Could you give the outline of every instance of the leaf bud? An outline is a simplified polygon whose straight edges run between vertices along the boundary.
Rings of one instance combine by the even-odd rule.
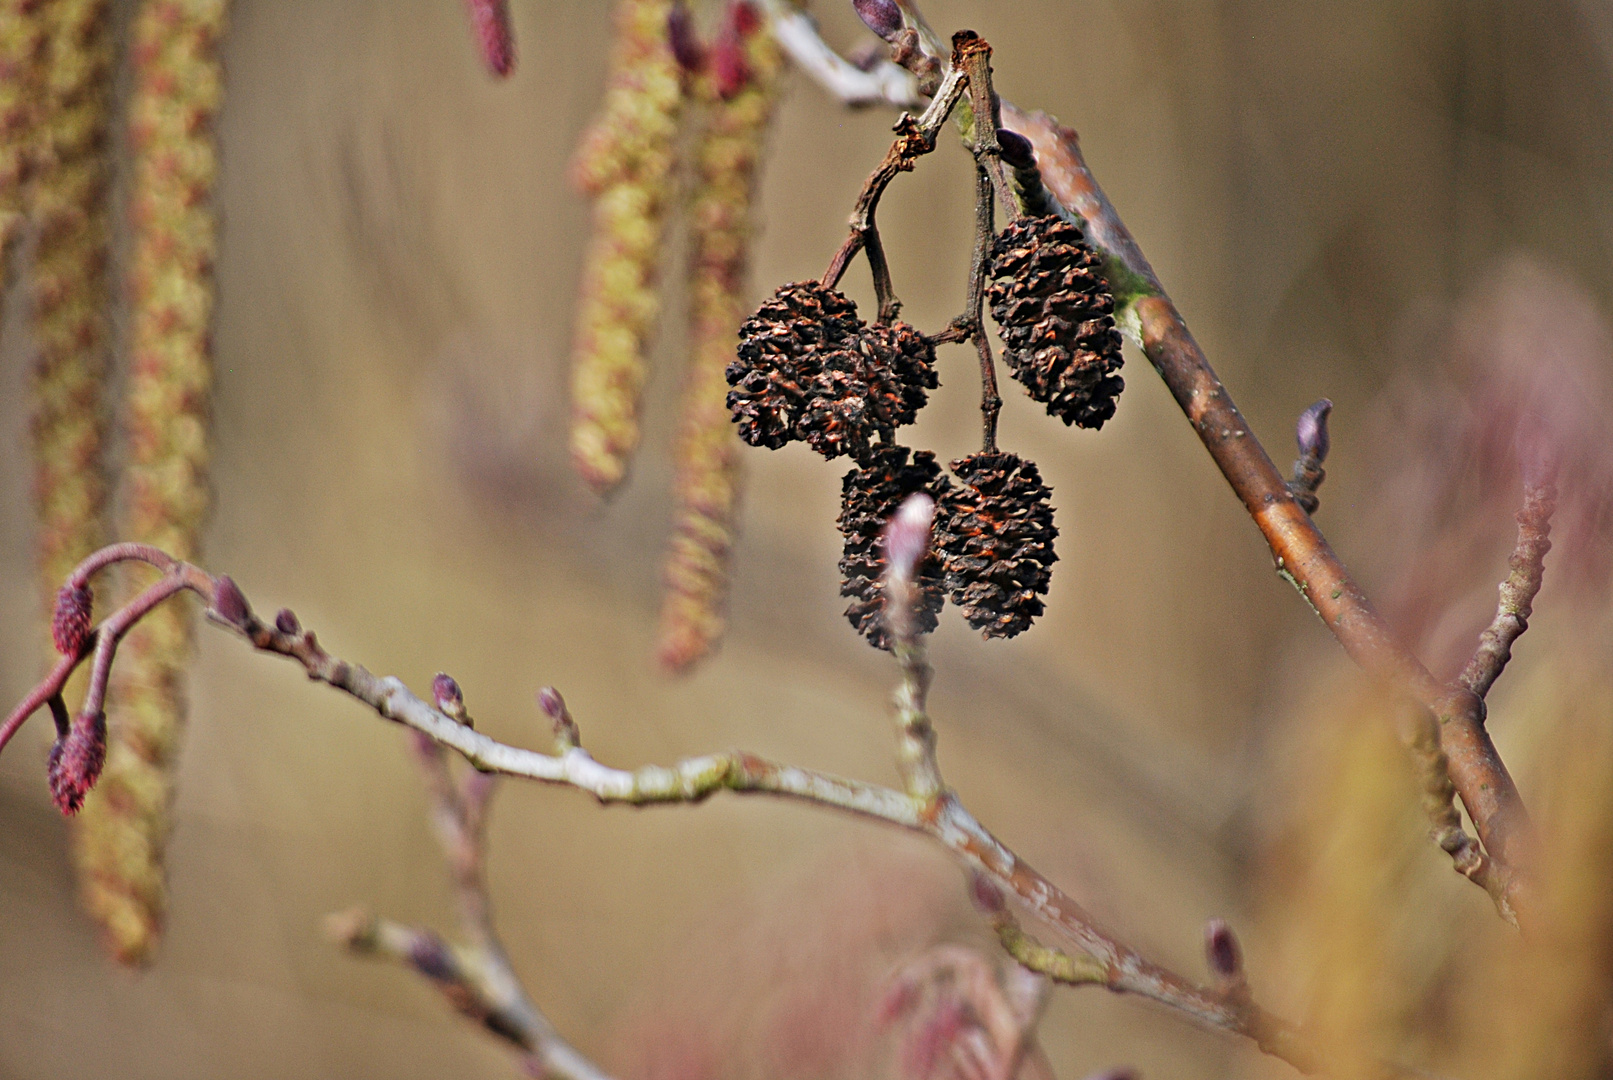
[[[884,39],[888,40],[903,29],[903,20],[900,8],[893,0],[853,0],[853,6],[859,16],[872,32]]]

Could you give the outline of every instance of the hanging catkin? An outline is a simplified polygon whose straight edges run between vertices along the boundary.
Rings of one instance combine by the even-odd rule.
[[[616,43],[603,111],[584,138],[573,165],[573,183],[594,198],[593,233],[581,282],[573,349],[571,447],[573,464],[585,481],[599,493],[608,493],[622,481],[639,438],[639,400],[647,375],[646,349],[660,308],[656,279],[665,217],[671,195],[676,134],[683,93],[680,70],[669,41],[670,0],[621,0],[616,13]]]
[[[695,188],[689,206],[691,236],[689,357],[684,382],[681,428],[677,443],[673,530],[666,559],[658,654],[662,666],[671,671],[684,671],[712,650],[725,632],[729,569],[742,484],[740,448],[726,403],[726,367],[734,359],[738,328],[748,309],[745,293],[753,205],[767,129],[775,108],[782,58],[772,35],[759,26],[751,5],[737,2],[729,7],[725,28],[699,87],[707,108],[707,123],[695,150]]]
[[[217,230],[213,206],[217,161],[215,123],[224,90],[218,53],[228,11],[225,0],[145,0],[135,16],[130,38],[133,78],[129,109],[129,144],[132,157],[129,372],[125,413],[127,456],[121,535],[152,543],[183,559],[195,559],[207,509],[208,421],[211,380],[210,343]],[[192,611],[183,604],[167,604],[142,621],[121,647],[111,699],[110,744],[104,773],[78,821],[77,852],[86,906],[103,927],[110,949],[124,963],[148,960],[159,937],[165,904],[163,861],[184,710],[184,671],[191,651]]]
[[[30,289],[33,311],[35,405],[32,420],[34,492],[38,517],[38,555],[47,607],[54,604],[57,589],[74,566],[103,542],[107,483],[101,458],[106,424],[102,393],[108,363],[109,144],[114,55],[110,0],[53,0],[47,7],[50,31],[42,85],[39,148],[30,195],[30,214],[37,231]]]
[[[14,250],[26,220],[26,195],[28,179],[38,149],[36,130],[41,111],[41,84],[50,0],[0,0],[0,297],[9,291]]]

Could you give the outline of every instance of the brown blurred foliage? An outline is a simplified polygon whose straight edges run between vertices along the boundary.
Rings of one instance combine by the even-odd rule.
[[[985,645],[950,619],[933,641],[942,765],[979,816],[1116,930],[1182,971],[1200,971],[1200,925],[1217,914],[1239,928],[1255,993],[1275,1011],[1320,1024],[1346,1072],[1377,1051],[1465,1077],[1606,1075],[1613,678],[1608,641],[1608,312],[1613,309],[1613,16],[1570,0],[1167,4],[1138,0],[935,1],[924,9],[938,28],[974,27],[993,43],[1002,93],[1078,127],[1090,161],[1253,423],[1280,456],[1297,412],[1324,393],[1337,404],[1319,522],[1437,672],[1451,669],[1492,612],[1518,505],[1515,438],[1543,424],[1564,452],[1561,508],[1534,624],[1492,699],[1491,725],[1544,835],[1550,932],[1524,944],[1425,839],[1392,733],[1398,707],[1350,670],[1321,626],[1270,570],[1259,540],[1145,362],[1132,353],[1119,415],[1100,435],[1069,432],[1014,391],[1003,413],[1004,444],[1036,460],[1055,493],[1062,555],[1043,622],[1018,641]],[[845,627],[835,573],[838,472],[798,448],[753,456],[725,652],[687,682],[671,683],[651,666],[682,342],[664,334],[631,486],[602,507],[568,473],[564,366],[588,215],[563,182],[567,156],[601,98],[609,7],[534,1],[513,7],[522,63],[507,83],[487,79],[454,5],[433,0],[235,1],[227,47],[210,566],[227,571],[263,606],[291,605],[341,653],[421,687],[440,669],[458,677],[484,730],[514,743],[542,737],[531,693],[546,681],[562,688],[595,755],[625,765],[735,744],[837,772],[889,779],[888,662]],[[29,727],[0,760],[0,1075],[23,1077],[508,1076],[508,1056],[398,971],[350,962],[320,940],[319,918],[359,900],[418,922],[440,921],[450,902],[401,733],[216,634],[202,639],[170,852],[170,932],[154,968],[136,979],[111,972],[73,898],[64,836],[40,779],[48,724]],[[893,968],[936,942],[986,943],[957,872],[929,847],[830,815],[721,797],[697,809],[603,811],[574,795],[509,785],[493,823],[491,881],[506,942],[534,997],[576,1044],[632,1076],[873,1075],[890,1059],[855,1034]],[[816,273],[841,237],[855,191],[888,142],[889,113],[845,111],[791,74],[762,188],[758,286]],[[1052,995],[1040,1037],[1058,1077],[1126,1061],[1150,1078],[1291,1075],[1287,1067],[1123,997],[1069,989]],[[948,146],[896,185],[880,217],[908,319],[933,328],[956,312],[966,271],[972,187],[966,155]],[[10,553],[0,594],[0,696],[16,697],[38,672],[26,465],[24,341],[0,354],[0,543]],[[949,350],[919,436],[945,457],[967,452],[977,429],[970,356]],[[850,12],[819,0],[826,36],[845,47],[864,39]]]

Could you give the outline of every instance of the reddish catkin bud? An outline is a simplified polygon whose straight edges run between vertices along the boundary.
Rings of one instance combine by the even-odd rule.
[[[668,16],[668,39],[674,56],[685,75],[695,75],[704,69],[706,62],[706,49],[694,25],[693,19],[687,4],[680,2],[674,4]]]
[[[76,717],[67,733],[56,740],[47,761],[47,776],[55,804],[64,815],[73,816],[83,806],[85,798],[99,777],[106,759],[106,719],[104,711]]]
[[[70,585],[62,586],[58,592],[51,625],[52,639],[57,651],[63,655],[78,655],[88,642],[92,618],[93,596],[87,585]]]
[[[507,77],[515,65],[515,46],[508,0],[464,0],[471,23],[474,37],[484,63],[492,74],[499,77]]]

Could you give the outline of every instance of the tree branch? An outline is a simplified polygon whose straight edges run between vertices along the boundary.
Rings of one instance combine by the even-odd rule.
[[[1550,551],[1550,521],[1555,509],[1557,494],[1552,467],[1548,466],[1540,477],[1526,478],[1524,506],[1517,512],[1518,536],[1514,550],[1509,560],[1510,574],[1501,585],[1497,612],[1490,626],[1483,632],[1476,650],[1459,677],[1459,682],[1479,698],[1485,697],[1510,660],[1513,644],[1527,629],[1534,599],[1542,585],[1545,555]]]
[[[1000,890],[1014,895],[1045,925],[1066,937],[1105,969],[1105,987],[1158,1001],[1202,1025],[1251,1038],[1264,1050],[1310,1072],[1317,1057],[1295,1028],[1254,1007],[1242,1007],[1145,958],[1104,931],[1082,907],[993,836],[942,783],[934,755],[934,732],[923,709],[928,668],[919,642],[909,634],[912,651],[898,658],[904,672],[898,712],[899,732],[911,748],[904,755],[904,780],[915,794],[770,761],[736,750],[626,771],[603,765],[576,744],[576,727],[552,690],[542,699],[545,711],[556,718],[557,753],[549,754],[499,743],[415,695],[396,677],[381,677],[326,652],[290,611],[282,611],[271,626],[258,619],[228,576],[213,577],[193,566],[172,559],[168,578],[207,601],[209,621],[233,630],[259,650],[295,660],[311,678],[351,695],[382,717],[404,725],[455,752],[481,772],[509,775],[588,792],[603,804],[652,805],[700,802],[716,791],[769,795],[837,809],[930,836],[969,869],[990,878]],[[12,715],[17,724],[57,695],[87,651],[61,661]],[[376,934],[377,950],[410,957],[401,933]],[[128,605],[109,617],[98,633],[133,619]],[[452,949],[431,952],[431,961],[455,962]]]

